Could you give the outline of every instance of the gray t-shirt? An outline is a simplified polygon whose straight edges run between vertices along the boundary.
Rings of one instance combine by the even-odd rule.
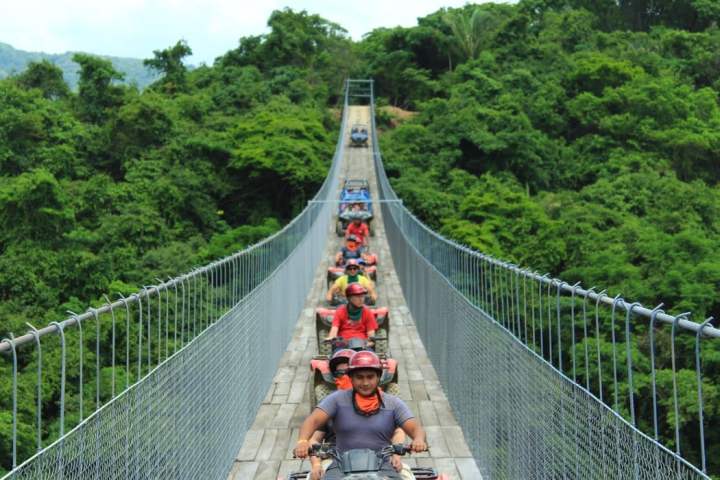
[[[352,449],[360,449],[367,448],[377,451],[390,444],[395,429],[414,416],[406,404],[398,397],[383,392],[382,396],[384,405],[377,414],[370,416],[364,416],[357,413],[352,404],[353,390],[338,390],[322,400],[317,407],[321,409],[331,417],[336,435],[336,446],[339,453]]]

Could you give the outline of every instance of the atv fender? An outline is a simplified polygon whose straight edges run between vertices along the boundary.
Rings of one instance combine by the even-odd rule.
[[[385,362],[386,369],[388,373],[390,373],[394,376],[397,370],[397,367],[398,363],[396,359],[387,359]]]
[[[310,364],[311,371],[318,372],[321,374],[330,374],[329,362],[328,357],[323,355],[324,356],[317,356],[311,360],[311,366]]]
[[[386,325],[386,329],[389,325],[389,311],[387,307],[376,308],[372,309],[377,321],[378,327]]]
[[[335,313],[335,309],[325,308],[316,308],[316,325],[318,329],[323,326],[330,327],[332,326],[332,320]]]

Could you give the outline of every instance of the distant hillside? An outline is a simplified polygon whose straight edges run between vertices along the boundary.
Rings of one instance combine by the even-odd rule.
[[[71,60],[74,52],[68,52],[61,54],[48,54],[40,52],[31,52],[15,49],[11,45],[0,42],[0,79],[23,71],[29,62],[46,59],[60,67],[63,71],[65,80],[69,85],[71,89],[76,90],[77,86],[79,66]],[[116,57],[97,55],[112,61],[116,69],[125,74],[124,82],[130,84],[135,83],[140,88],[144,88],[157,78],[156,72],[144,66],[141,59]]]

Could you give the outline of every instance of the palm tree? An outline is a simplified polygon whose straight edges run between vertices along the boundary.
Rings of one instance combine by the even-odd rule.
[[[458,51],[462,55],[468,60],[477,58],[480,52],[483,41],[483,33],[492,27],[494,22],[494,18],[490,13],[479,8],[475,8],[470,16],[461,12],[448,13],[444,18],[445,23],[449,26],[452,32],[452,39]]]

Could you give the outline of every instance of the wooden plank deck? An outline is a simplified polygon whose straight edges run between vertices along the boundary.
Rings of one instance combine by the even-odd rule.
[[[482,478],[473,459],[418,334],[404,299],[390,255],[379,206],[375,210],[374,224],[377,235],[371,239],[371,249],[379,254],[378,279],[378,306],[388,306],[390,310],[391,331],[390,348],[393,356],[399,360],[399,384],[402,398],[420,419],[427,432],[431,452],[405,457],[404,461],[412,466],[434,467],[450,476],[454,480],[478,480]],[[314,283],[290,344],[282,359],[272,384],[228,476],[228,480],[273,480],[301,467],[301,461],[292,458],[292,449],[297,439],[299,425],[309,413],[308,390],[310,359],[317,351],[314,328],[314,308],[321,304],[325,290],[325,276],[328,263],[341,244],[340,239],[334,234],[334,224],[328,234],[327,260],[318,266]],[[340,178],[367,178],[370,182],[373,196],[378,197],[371,149],[346,147]],[[369,107],[351,107],[347,123],[369,123]],[[304,467],[310,467],[306,460]]]

